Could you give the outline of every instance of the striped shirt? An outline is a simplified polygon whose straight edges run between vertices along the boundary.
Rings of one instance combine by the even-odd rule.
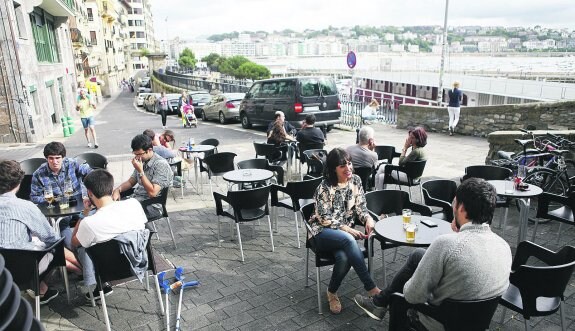
[[[90,166],[86,163],[79,165],[75,159],[69,158],[65,158],[62,162],[62,167],[58,174],[54,174],[49,167],[47,162],[41,165],[33,174],[32,179],[30,199],[35,204],[45,203],[44,194],[44,188],[51,184],[54,196],[62,196],[64,192],[66,180],[70,180],[73,188],[74,195],[78,201],[81,201],[82,195],[87,195],[86,190],[82,182],[82,177],[88,174],[91,170]]]
[[[4,248],[25,249],[33,249],[39,246],[32,241],[32,236],[37,237],[40,241],[49,245],[57,240],[55,233],[46,218],[38,208],[32,202],[17,198],[13,192],[8,192],[0,195],[0,247]]]

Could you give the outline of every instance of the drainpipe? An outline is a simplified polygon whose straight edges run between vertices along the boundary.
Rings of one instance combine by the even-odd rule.
[[[443,82],[444,66],[447,47],[447,28],[448,14],[448,10],[449,0],[446,0],[444,20],[443,36],[442,47],[441,62],[440,64],[439,81],[437,99],[438,106],[442,106],[441,105],[443,94],[443,88],[442,90]]]

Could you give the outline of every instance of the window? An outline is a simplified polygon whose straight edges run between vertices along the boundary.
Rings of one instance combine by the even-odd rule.
[[[92,45],[97,45],[97,39],[96,32],[94,31],[90,31],[90,41]]]
[[[32,111],[35,115],[40,115],[41,110],[39,106],[40,104],[39,102],[37,90],[35,86],[30,86],[29,89],[30,93],[29,104],[30,102],[30,107]]]
[[[134,20],[134,25],[137,26],[144,26],[143,20]]]
[[[143,32],[136,32],[136,38],[145,38],[145,33]]]
[[[134,20],[128,20],[128,26],[134,26]]]
[[[24,13],[23,9],[21,5],[15,2],[14,3],[14,10],[15,14],[16,26],[19,38],[23,39],[27,39],[27,37],[25,25],[24,20]]]
[[[93,16],[93,12],[92,8],[87,8],[88,21],[92,21],[94,20]]]
[[[31,24],[38,62],[43,62],[56,63],[60,61],[58,53],[58,48],[54,24],[54,17],[40,8],[35,7],[33,12],[30,15]]]
[[[131,14],[141,14],[139,15],[143,14],[143,12],[142,8],[132,8],[131,10]]]

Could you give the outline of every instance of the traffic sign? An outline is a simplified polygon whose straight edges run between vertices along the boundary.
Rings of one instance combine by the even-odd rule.
[[[352,51],[349,51],[347,55],[347,66],[351,69],[352,69],[356,66],[357,62],[356,54]]]

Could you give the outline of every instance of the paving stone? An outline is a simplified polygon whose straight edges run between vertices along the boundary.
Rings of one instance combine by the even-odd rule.
[[[244,312],[245,313],[240,313],[230,317],[224,320],[220,321],[220,325],[226,330],[229,330],[234,329],[253,321],[254,319],[248,313]]]

